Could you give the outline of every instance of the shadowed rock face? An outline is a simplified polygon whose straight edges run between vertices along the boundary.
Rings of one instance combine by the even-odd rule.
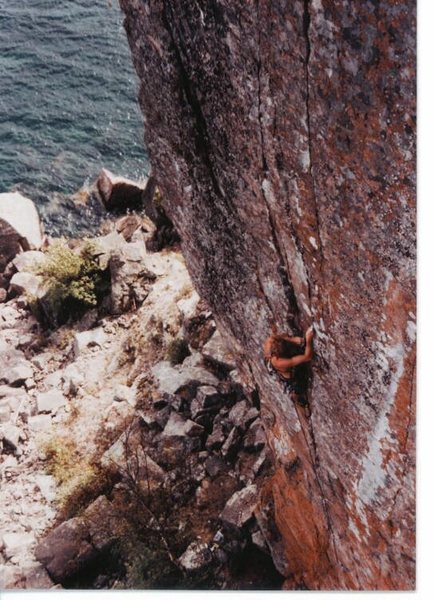
[[[222,331],[237,356],[244,379],[259,392],[262,416],[275,460],[275,472],[263,489],[257,516],[288,589],[303,586],[312,589],[410,589],[414,587],[415,283],[415,168],[414,157],[415,93],[415,8],[413,2],[324,0],[261,1],[119,0],[126,15],[126,28],[141,83],[140,100],[145,120],[146,141],[169,214],[181,236],[188,267],[200,295],[208,301]],[[315,352],[309,392],[312,414],[310,421],[282,392],[263,367],[261,346],[273,323],[296,334],[315,321]]]

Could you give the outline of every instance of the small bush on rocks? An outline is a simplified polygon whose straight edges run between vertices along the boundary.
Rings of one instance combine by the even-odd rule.
[[[95,252],[91,243],[87,242],[79,252],[75,252],[68,247],[65,242],[60,241],[50,246],[46,253],[46,260],[35,268],[35,272],[42,277],[46,291],[41,307],[45,317],[51,325],[58,326],[70,319],[76,319],[82,316],[86,310],[97,306],[108,289],[108,281],[94,256]]]
[[[77,514],[108,487],[113,484],[114,474],[108,470],[104,470],[91,459],[80,456],[75,442],[71,439],[67,439],[54,435],[44,443],[42,449],[46,457],[46,471],[55,478],[57,486],[57,503],[59,510],[59,520],[71,518]]]

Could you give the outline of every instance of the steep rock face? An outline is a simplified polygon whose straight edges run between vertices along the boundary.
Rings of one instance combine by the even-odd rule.
[[[256,515],[272,548],[274,563],[287,578],[286,586],[316,589],[410,589],[414,586],[415,286],[415,197],[414,130],[415,7],[412,3],[309,0],[244,2],[223,0],[200,3],[187,0],[120,0],[136,69],[141,80],[140,100],[145,120],[146,142],[169,212],[181,236],[188,267],[200,295],[206,299],[238,359],[242,375],[259,394],[262,415],[275,459],[275,472],[261,492],[261,508]],[[308,392],[313,414],[310,421],[283,393],[262,364],[262,343],[273,325],[298,333],[313,321],[316,329],[315,354]]]

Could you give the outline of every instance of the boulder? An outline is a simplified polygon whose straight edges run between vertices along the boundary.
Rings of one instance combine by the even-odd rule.
[[[83,519],[85,520],[92,544],[98,551],[104,551],[111,545],[119,534],[121,524],[119,515],[113,508],[111,503],[106,496],[101,495],[87,507],[83,514]]]
[[[104,236],[98,237],[94,239],[95,249],[95,255],[97,258],[100,269],[105,270],[108,266],[110,258],[114,255],[127,244],[123,236],[116,231],[114,231]]]
[[[156,227],[152,220],[148,217],[140,217],[137,215],[128,215],[123,217],[116,222],[116,231],[121,235],[122,235],[127,242],[133,241],[136,237],[136,234],[139,230],[142,234],[142,238],[145,243],[148,240],[152,239],[156,231]]]
[[[76,395],[80,387],[84,382],[84,376],[75,363],[72,363],[64,369],[62,376],[63,384],[63,388],[64,392],[68,395]]]
[[[35,556],[38,561],[44,565],[53,581],[57,582],[61,582],[76,574],[97,557],[99,551],[89,542],[89,533],[85,522],[81,519],[76,517],[61,524],[48,534],[39,544],[35,550]]]
[[[101,456],[101,464],[103,468],[115,469],[121,476],[130,480],[132,474],[136,483],[146,491],[158,488],[165,481],[165,471],[146,453],[141,440],[140,430],[138,428],[135,432],[128,431],[121,435],[119,439]]]
[[[212,336],[202,348],[202,353],[205,358],[216,363],[229,371],[234,370],[236,366],[233,353],[229,349],[220,332],[217,329]]]
[[[204,465],[206,472],[212,479],[224,472],[227,472],[229,469],[225,462],[219,457],[214,454],[206,459]]]
[[[234,426],[245,429],[247,429],[252,422],[259,416],[259,412],[255,407],[250,407],[245,400],[243,400],[235,404],[232,408],[229,413],[228,418]]]
[[[245,449],[249,451],[256,452],[260,450],[265,446],[267,441],[264,429],[262,423],[257,419],[250,427],[248,431],[243,440],[243,445]]]
[[[56,414],[57,411],[66,404],[66,399],[62,392],[55,389],[53,389],[46,392],[41,392],[36,395],[36,404],[38,413],[51,413]]]
[[[233,427],[230,432],[223,445],[221,448],[221,454],[230,461],[234,457],[237,451],[240,446],[242,441],[241,437],[241,433],[239,429],[235,427]]]
[[[240,529],[253,517],[254,511],[258,502],[258,490],[256,485],[252,484],[239,491],[235,492],[227,502],[220,516],[220,518],[224,525],[238,529]]]
[[[202,384],[213,386],[218,385],[218,379],[208,371],[199,367],[187,368],[182,365],[173,366],[167,361],[162,361],[153,366],[151,371],[158,383],[160,391],[170,394],[175,394],[184,388],[189,387],[196,389]]]
[[[98,177],[96,184],[99,193],[103,203],[107,210],[125,211],[128,209],[140,208],[143,203],[143,199],[149,179],[142,182],[137,182],[115,175],[106,169],[102,169]]]
[[[209,565],[213,562],[213,555],[207,544],[195,539],[178,559],[179,564],[188,572],[195,572]]]
[[[114,402],[126,402],[134,407],[136,404],[136,391],[132,388],[122,384],[117,384],[114,390],[113,397]]]
[[[2,273],[9,262],[20,252],[40,248],[43,242],[43,234],[41,225],[36,208],[33,202],[18,192],[0,193],[0,273]]]
[[[198,305],[200,298],[197,292],[192,289],[191,294],[188,296],[177,301],[176,304],[184,320],[192,318],[196,314]]]
[[[9,422],[11,415],[11,410],[9,404],[2,401],[0,401],[0,424]]]
[[[34,535],[31,533],[20,532],[18,533],[3,533],[1,541],[2,541],[3,553],[8,560],[26,550],[30,546],[34,543],[35,539]]]
[[[215,424],[212,433],[208,437],[205,445],[206,449],[211,451],[220,449],[223,445],[225,441],[225,436],[221,424]]]
[[[56,483],[54,477],[50,475],[40,474],[34,476],[34,480],[42,495],[45,499],[49,503],[55,500],[56,494]]]
[[[49,431],[52,425],[52,420],[50,415],[46,414],[42,414],[38,415],[29,417],[27,423],[30,430],[36,433],[45,431]]]
[[[108,338],[102,327],[99,327],[88,331],[76,332],[74,336],[73,347],[74,356],[78,358],[87,348],[95,346],[103,347]]]
[[[186,420],[178,414],[176,412],[172,412],[168,421],[161,435],[167,437],[175,436],[186,437],[194,437],[199,436],[203,433],[204,429],[202,426],[190,420]]]
[[[14,295],[24,294],[31,297],[39,298],[44,295],[44,287],[42,277],[32,273],[24,272],[17,272],[12,277],[9,284],[9,292]]]
[[[0,362],[1,366],[0,377],[0,382],[14,386],[22,385],[25,380],[33,377],[33,371],[31,363],[27,360],[22,352],[6,345],[3,347],[0,346]],[[1,389],[4,386],[0,386]]]
[[[109,263],[111,282],[110,309],[111,314],[118,315],[137,307],[142,304],[149,292],[149,284],[156,279],[156,275],[144,266],[145,252],[145,247],[139,242],[125,244],[115,253],[111,257]]]
[[[21,434],[20,429],[14,425],[10,423],[6,423],[1,426],[0,431],[0,438],[15,450],[17,450]]]
[[[43,252],[35,250],[31,250],[29,251],[23,252],[17,255],[12,262],[12,266],[19,272],[24,272],[31,273],[42,263],[46,261],[46,256]]]

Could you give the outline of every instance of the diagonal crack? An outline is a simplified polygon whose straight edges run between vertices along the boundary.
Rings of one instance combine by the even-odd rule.
[[[288,312],[293,330],[298,329],[298,319],[299,311],[293,287],[289,277],[286,262],[284,256],[277,234],[277,226],[263,185],[261,183],[261,191],[266,209],[272,238],[273,245],[276,250],[278,258],[278,272],[284,293],[288,303]],[[269,171],[265,147],[265,140],[262,107],[262,71],[261,48],[261,37],[262,25],[260,21],[260,1],[257,0],[257,29],[258,33],[257,46],[257,55],[256,59],[257,67],[257,86],[258,94],[257,101],[261,155],[262,161],[263,180],[268,182],[268,177]]]

